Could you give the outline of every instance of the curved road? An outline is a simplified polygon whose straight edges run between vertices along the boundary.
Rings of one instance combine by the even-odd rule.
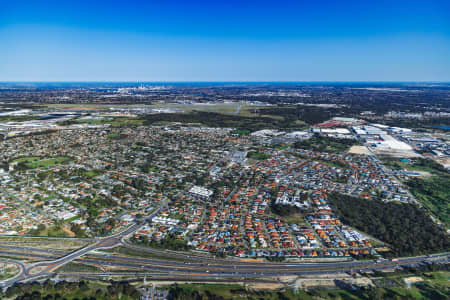
[[[14,260],[0,258],[0,262],[4,263],[8,263],[13,264],[17,266],[19,271],[14,277],[6,279],[7,280],[0,281],[0,286],[1,288],[9,286],[13,284],[18,281],[20,277],[22,277],[24,273],[26,268],[24,264],[22,262]]]
[[[241,262],[235,265],[232,261],[209,264],[202,261],[195,263],[185,263],[170,260],[127,257],[115,255],[88,254],[83,258],[77,258],[77,262],[101,266],[109,266],[136,269],[140,269],[139,274],[152,274],[152,276],[166,276],[181,278],[187,277],[200,278],[272,277],[276,276],[326,274],[340,273],[355,270],[380,270],[393,268],[404,265],[415,265],[429,261],[448,263],[450,255],[449,253],[398,259],[398,261],[383,261],[379,263],[372,261],[359,261],[328,263],[249,263]],[[52,271],[59,266],[58,262],[62,262],[66,257],[72,257],[73,253],[49,262],[41,262],[26,268],[21,263],[21,273],[1,285],[7,286],[19,281],[26,281],[52,275]],[[27,247],[20,247],[9,251],[0,251],[0,253],[8,255],[29,256],[41,259],[54,259],[54,255],[64,251],[38,249]],[[43,252],[49,252],[45,254],[17,253],[13,250]],[[31,274],[30,270],[38,266],[46,268],[42,271]],[[117,273],[100,273],[95,276],[117,275]],[[138,273],[131,271],[121,273],[133,275]],[[15,246],[6,246],[10,249]]]
[[[378,270],[395,268],[399,266],[414,265],[431,262],[449,263],[450,253],[432,255],[407,258],[400,258],[395,261],[384,260],[378,263],[374,261],[356,261],[317,263],[282,263],[246,262],[233,259],[219,259],[193,254],[187,254],[148,248],[129,244],[124,240],[127,236],[135,232],[141,225],[135,224],[125,230],[114,235],[99,239],[93,244],[69,253],[58,250],[50,250],[28,247],[9,245],[0,245],[0,254],[15,256],[29,257],[44,260],[27,266],[19,261],[11,260],[4,260],[15,264],[20,268],[20,272],[14,277],[0,283],[0,287],[8,286],[20,281],[28,281],[53,275],[55,270],[65,264],[75,260],[81,263],[96,265],[101,267],[109,266],[136,269],[140,271],[122,272],[126,274],[147,273],[156,276],[162,276],[174,278],[225,278],[248,277],[268,277],[293,275],[331,274],[359,270]],[[92,254],[91,252],[100,249],[112,248],[120,245],[137,250],[162,255],[184,261],[177,261],[158,258],[144,258],[113,255]],[[117,275],[117,273],[100,273],[95,276]],[[150,219],[160,212],[159,208],[146,219]]]

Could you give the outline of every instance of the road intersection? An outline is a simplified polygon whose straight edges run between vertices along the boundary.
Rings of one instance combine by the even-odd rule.
[[[334,274],[346,272],[391,269],[401,266],[416,266],[420,264],[433,262],[442,263],[449,263],[450,253],[446,253],[433,255],[408,258],[400,258],[394,261],[386,260],[381,262],[373,261],[356,261],[321,263],[277,263],[245,262],[232,260],[216,259],[202,260],[200,256],[190,256],[189,259],[195,262],[184,262],[165,259],[156,259],[96,254],[90,252],[103,247],[111,247],[102,240],[101,242],[67,254],[55,260],[53,255],[61,255],[54,251],[35,248],[25,247],[28,251],[48,251],[48,254],[32,254],[37,259],[48,260],[27,266],[19,261],[8,260],[17,265],[20,271],[16,276],[0,283],[2,287],[9,286],[17,282],[26,282],[53,276],[56,269],[66,263],[76,260],[76,262],[105,267],[109,266],[130,269],[130,272],[121,272],[126,275],[138,274],[151,276],[155,278],[159,277],[184,278],[252,278],[297,275]],[[103,277],[107,275],[118,275],[118,273],[105,272],[103,273],[90,273],[89,277]],[[4,254],[17,255],[16,250],[24,251],[22,246],[17,249],[11,249]],[[29,256],[30,254],[21,253],[25,256]]]
[[[94,243],[72,252],[11,245],[0,245],[0,255],[33,257],[42,261],[26,265],[18,260],[0,259],[0,261],[9,262],[17,265],[19,272],[13,277],[0,282],[0,287],[10,286],[17,282],[24,282],[51,277],[59,267],[73,261],[103,267],[109,266],[128,269],[132,271],[122,273],[128,275],[136,274],[152,276],[154,278],[162,277],[179,278],[251,278],[298,275],[333,274],[345,272],[392,269],[401,266],[413,266],[421,264],[434,262],[441,263],[449,263],[450,253],[446,253],[389,260],[376,261],[372,260],[364,261],[351,261],[320,263],[297,262],[293,263],[280,263],[250,262],[233,259],[216,258],[195,254],[182,253],[133,245],[127,242],[126,237],[137,231],[141,225],[136,222],[125,230],[110,236],[96,239]],[[121,246],[148,253],[165,258],[145,258],[125,256],[98,254],[97,250],[112,248]],[[104,272],[84,274],[90,277],[100,277],[118,275],[119,273]],[[162,205],[144,220],[149,221],[163,209]]]

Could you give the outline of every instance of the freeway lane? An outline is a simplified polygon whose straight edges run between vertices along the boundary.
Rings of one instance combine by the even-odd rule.
[[[152,274],[152,279],[160,277],[169,277],[177,278],[188,281],[193,278],[207,280],[213,278],[243,278],[274,277],[292,275],[312,275],[335,274],[353,270],[359,270],[363,271],[391,269],[401,265],[414,265],[433,259],[440,263],[449,263],[449,254],[440,254],[432,257],[425,256],[402,259],[396,262],[388,261],[378,264],[371,262],[357,262],[357,266],[355,269],[355,262],[351,263],[345,263],[343,267],[335,264],[285,264],[281,264],[277,266],[272,265],[262,266],[260,264],[251,266],[236,266],[236,270],[233,266],[210,266],[198,264],[196,266],[179,264],[173,265],[173,262],[166,262],[163,265],[159,260],[157,264],[153,263],[142,265],[140,259],[131,258],[131,260],[126,262],[112,261],[105,261],[101,258],[87,259],[77,259],[76,262],[85,263],[101,266],[106,266],[136,269],[142,270],[138,272],[120,272],[92,273],[91,276],[112,276],[122,274]],[[22,272],[21,275],[2,284],[7,286],[19,281],[30,281],[47,277],[56,274],[47,270],[45,272],[41,272],[34,275]],[[45,255],[39,255],[33,254],[33,257],[44,259],[49,257]],[[18,255],[26,256],[27,254],[22,253]],[[261,268],[254,269],[257,266]]]
[[[263,264],[259,263],[255,264],[249,263],[245,264],[227,264],[229,265],[219,264],[191,263],[182,264],[179,262],[167,261],[159,259],[152,259],[129,257],[110,255],[106,257],[99,255],[94,255],[88,254],[84,258],[97,260],[101,257],[103,261],[123,261],[130,262],[134,264],[140,264],[144,265],[148,264],[169,267],[176,267],[180,269],[189,269],[193,270],[200,269],[206,270],[207,269],[234,270],[232,271],[249,270],[258,272],[261,270],[276,270],[282,272],[288,272],[306,269],[319,269],[356,268],[360,268],[369,265],[373,265],[388,264],[393,265],[405,263],[411,263],[419,261],[429,261],[430,258],[425,256],[421,257],[409,258],[402,259],[397,262],[385,261],[378,263],[374,261],[358,261],[330,263],[311,263],[275,264],[269,263]],[[442,254],[434,258],[448,259],[448,255]]]
[[[205,263],[201,256],[197,260],[192,261],[202,261],[200,262],[185,262],[185,264],[194,267],[198,266],[205,267],[205,266],[237,269],[251,267],[256,268],[280,268],[280,266],[287,269],[291,268],[312,267],[320,267],[325,265],[332,266],[339,266],[339,263],[292,263],[288,264],[278,263],[269,263],[233,261],[227,261],[227,265],[220,261],[215,261],[211,258],[211,263]],[[89,253],[83,256],[90,258],[108,260],[120,260],[131,261],[135,263],[147,264],[147,263],[171,265],[177,266],[181,264],[181,261],[174,261],[155,258],[155,259],[148,258],[132,257],[113,255],[106,255]],[[67,252],[59,250],[51,250],[28,247],[0,245],[0,249],[7,249],[7,252],[0,250],[1,253],[13,256],[18,255],[25,251],[24,255],[32,257],[31,253],[34,252],[63,256],[68,254]],[[50,260],[55,260],[54,256],[46,255],[48,256],[37,255],[37,257],[44,257]],[[356,266],[363,262],[346,262],[346,267],[350,264]],[[196,257],[191,257],[191,259],[198,258]],[[19,252],[13,252],[15,251],[21,251]]]
[[[178,265],[180,266],[158,265],[141,265],[141,270],[150,270],[154,271],[167,272],[171,274],[189,274],[193,275],[198,274],[216,276],[234,277],[251,276],[277,276],[298,275],[319,274],[340,273],[352,270],[390,269],[400,265],[415,265],[424,261],[423,258],[417,258],[404,262],[388,262],[377,264],[369,263],[361,264],[357,266],[330,266],[326,265],[316,266],[304,266],[291,268],[287,268],[283,266],[262,268],[247,267],[235,268],[237,269],[212,266],[205,266],[199,267]],[[129,262],[124,263],[116,262],[107,262],[95,260],[82,260],[86,262],[89,261],[94,264],[126,267],[133,268],[137,268],[140,266]],[[448,257],[444,257],[439,260],[439,262],[448,262]]]
[[[340,273],[357,269],[361,270],[384,269],[393,268],[400,265],[413,265],[432,260],[448,263],[449,253],[427,256],[422,256],[410,258],[402,258],[395,262],[387,261],[380,263],[373,261],[355,261],[320,263],[280,263],[244,262],[233,259],[223,259],[207,258],[203,256],[179,253],[146,248],[148,252],[195,262],[183,262],[160,259],[156,259],[110,255],[91,254],[90,252],[100,249],[111,248],[122,245],[126,247],[144,251],[143,247],[131,245],[125,241],[126,237],[139,229],[140,225],[136,223],[123,231],[111,236],[96,239],[95,243],[80,249],[68,253],[58,250],[52,250],[10,245],[0,245],[0,247],[9,251],[0,251],[4,254],[14,256],[30,257],[48,260],[34,263],[28,266],[21,265],[21,275],[9,280],[6,284],[10,285],[18,281],[28,281],[53,275],[55,270],[65,264],[75,260],[82,263],[87,263],[100,266],[107,266],[138,269],[148,272],[161,272],[171,276],[230,277],[247,277],[299,275]],[[163,207],[159,207],[146,220],[151,220]]]
[[[192,263],[185,262],[183,265],[181,261],[170,261],[170,260],[134,257],[114,255],[107,255],[88,253],[83,258],[105,261],[126,261],[138,266],[148,264],[157,265],[161,265],[169,267],[174,266],[193,269],[200,268],[206,269],[207,268],[213,269],[214,268],[239,270],[244,269],[260,270],[281,269],[287,271],[292,269],[296,270],[300,269],[321,268],[325,267],[330,268],[347,268],[351,267],[356,268],[362,267],[368,264],[375,264],[375,261],[359,261],[339,262],[317,263],[282,263],[240,262],[236,264],[229,260],[226,265],[221,262],[207,263],[202,262]],[[21,255],[13,251],[29,251],[23,256],[30,256],[31,252],[39,252],[43,253],[63,256],[68,253],[60,250],[50,250],[28,247],[21,247],[0,245],[0,249],[5,247],[10,252],[0,251],[0,254],[15,255]],[[428,260],[435,258],[447,258],[449,254],[436,254],[429,257],[424,256],[418,258]],[[413,258],[403,258],[399,259],[399,263],[409,263],[419,260],[415,257]],[[36,257],[51,259],[56,259],[52,256],[37,255]],[[383,263],[389,263],[389,261],[383,261]]]
[[[176,267],[170,267],[170,268],[158,266],[144,266],[140,268],[143,272],[151,272],[161,274],[168,274],[171,276],[177,276],[184,277],[182,276],[207,278],[220,277],[226,277],[230,278],[243,277],[272,277],[292,275],[312,275],[335,274],[351,270],[353,268],[338,268],[334,269],[323,266],[320,268],[310,268],[306,270],[293,270],[287,271],[282,269],[274,270],[260,270],[254,272],[250,270],[235,270],[234,272],[213,270],[196,270],[188,269],[184,270]],[[389,269],[399,265],[397,262],[391,262],[386,264],[372,265],[368,264],[365,266],[358,269],[364,271]],[[93,264],[97,264],[123,267],[136,268],[137,265],[128,263],[108,262],[96,261],[90,260],[89,262]],[[421,261],[419,260],[405,264],[415,264]],[[117,273],[108,272],[106,274],[114,275]],[[99,273],[98,276],[104,276],[106,273]],[[443,262],[448,262],[448,259],[440,261]],[[137,273],[135,272],[120,272],[123,273]],[[85,260],[80,260],[80,262],[88,262]]]
[[[111,248],[116,246],[120,244],[123,239],[129,235],[135,232],[141,225],[134,223],[133,225],[123,231],[104,238],[100,238],[93,244],[77,250],[55,260],[48,262],[44,262],[36,263],[28,267],[25,272],[27,276],[35,277],[36,276],[44,276],[50,274],[54,270],[61,266],[78,258],[90,252],[98,249],[102,249]],[[150,220],[159,213],[162,207],[159,207],[146,218],[146,220]],[[33,274],[35,269],[41,271],[36,271],[39,273]]]
[[[358,270],[386,269],[393,268],[400,265],[406,265],[417,264],[431,259],[435,259],[439,262],[448,262],[449,254],[439,254],[431,257],[426,256],[402,259],[395,262],[388,261],[378,264],[371,262],[353,262],[334,264],[325,263],[325,264],[316,263],[312,264],[286,264],[261,266],[263,265],[235,266],[213,265],[196,264],[194,265],[182,265],[176,262],[158,261],[136,258],[115,256],[113,261],[108,261],[102,260],[102,256],[94,258],[84,259],[77,259],[77,262],[87,263],[102,266],[111,266],[116,267],[140,269],[144,271],[160,272],[173,275],[187,275],[194,276],[198,275],[205,276],[233,277],[260,276],[310,275],[313,274],[326,274],[339,273],[355,269]],[[33,254],[35,258],[48,259],[47,255],[39,255]],[[6,254],[14,254],[14,252],[7,252]],[[117,260],[125,260],[126,262],[115,261]],[[142,265],[143,261],[145,261],[146,265]],[[29,276],[36,279],[36,276]],[[24,256],[28,255],[21,253]]]

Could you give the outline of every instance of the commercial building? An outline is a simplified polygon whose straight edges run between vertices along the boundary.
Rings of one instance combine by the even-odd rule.
[[[214,192],[203,187],[198,186],[194,186],[189,190],[189,194],[193,196],[194,197],[207,200],[211,199],[212,196]]]

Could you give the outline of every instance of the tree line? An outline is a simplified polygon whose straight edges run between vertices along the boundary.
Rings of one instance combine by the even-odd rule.
[[[447,233],[433,222],[429,215],[421,208],[415,205],[392,202],[384,202],[376,199],[368,200],[354,197],[337,193],[330,193],[328,198],[333,209],[342,222],[375,237],[390,245],[392,250],[390,255],[399,256],[414,256],[429,253],[444,251],[448,251],[450,247],[450,242]]]

